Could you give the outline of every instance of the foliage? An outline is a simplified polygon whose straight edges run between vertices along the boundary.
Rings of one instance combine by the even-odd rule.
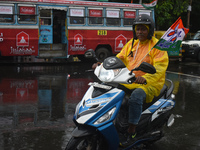
[[[180,17],[182,18],[184,26],[187,27],[187,9],[189,5],[191,0],[158,0],[155,10],[156,29],[159,30],[166,30]],[[189,26],[190,32],[194,33],[198,30],[200,30],[200,20],[197,18],[200,18],[200,13],[198,13],[200,9],[200,1],[198,0],[192,0],[192,10],[190,13],[190,21]],[[142,0],[143,3],[149,3],[153,1],[154,0]]]
[[[187,9],[189,4],[189,0],[184,0],[180,1],[174,0],[169,0],[161,1],[163,0],[158,0],[158,2],[155,9],[155,14],[157,29],[160,30],[160,29],[165,30],[169,28],[178,18],[187,12]],[[186,19],[185,17],[184,19]],[[182,19],[183,21],[183,18]]]

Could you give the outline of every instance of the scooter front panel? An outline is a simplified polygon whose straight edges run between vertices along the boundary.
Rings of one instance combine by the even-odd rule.
[[[120,100],[119,97],[122,97],[118,95],[125,93],[121,90],[119,90],[115,88],[111,90],[104,94],[94,98],[91,98],[92,91],[91,90],[89,95],[87,92],[87,98],[85,95],[84,98],[83,97],[82,101],[76,111],[77,111],[76,114],[75,118],[78,123],[83,124],[85,123],[101,110],[103,108],[107,105],[112,101],[112,102],[114,101],[115,103]],[[99,115],[101,115],[100,113]]]

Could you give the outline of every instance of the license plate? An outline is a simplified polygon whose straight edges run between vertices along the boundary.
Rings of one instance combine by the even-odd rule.
[[[88,85],[100,88],[110,90],[112,87],[113,86],[103,85],[96,82],[90,82]]]

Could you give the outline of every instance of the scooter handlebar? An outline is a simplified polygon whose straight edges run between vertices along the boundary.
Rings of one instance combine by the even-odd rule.
[[[135,76],[131,78],[128,80],[128,83],[130,84],[134,83],[137,78]],[[146,85],[148,83],[145,81],[144,85]],[[139,84],[139,83],[138,82],[138,84]]]

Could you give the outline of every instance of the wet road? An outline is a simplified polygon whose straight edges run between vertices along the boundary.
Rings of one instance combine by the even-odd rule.
[[[74,127],[72,120],[75,107],[84,94],[88,87],[88,82],[97,81],[97,79],[92,72],[85,73],[85,70],[90,69],[92,64],[77,62],[72,63],[62,64],[40,64],[36,65],[30,64],[0,64],[0,146],[0,150],[63,150],[65,147],[70,137],[70,134]],[[166,136],[153,145],[148,149],[157,150],[167,150],[171,149],[182,150],[196,150],[200,149],[200,108],[200,99],[199,101],[200,93],[199,89],[200,81],[200,63],[189,60],[186,62],[169,61],[171,62],[167,71],[167,77],[173,81],[175,85],[174,93],[176,96],[176,105],[174,112],[176,119],[174,125],[170,128],[165,128]]]

